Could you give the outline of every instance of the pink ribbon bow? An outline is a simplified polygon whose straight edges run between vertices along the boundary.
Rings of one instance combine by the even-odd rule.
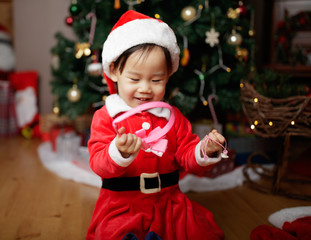
[[[160,157],[162,157],[167,148],[168,140],[163,138],[158,138],[154,141],[148,141],[148,139],[155,139],[154,138],[154,136],[158,136],[158,132],[162,130],[161,129],[160,127],[157,127],[151,131],[148,136],[148,138],[147,137],[146,130],[144,129],[139,130],[135,132],[135,135],[141,138],[142,140],[142,149],[147,152],[151,152]]]
[[[115,119],[112,124],[117,133],[117,123],[122,121],[127,118],[135,114],[149,109],[156,108],[167,108],[170,110],[171,114],[168,122],[163,128],[157,127],[150,132],[147,137],[146,131],[144,128],[135,132],[135,134],[142,139],[142,149],[147,152],[151,152],[155,154],[161,158],[163,154],[167,148],[168,140],[164,138],[166,134],[172,127],[175,121],[175,115],[173,107],[167,103],[163,102],[155,101],[157,102],[151,102],[140,105],[124,113]]]

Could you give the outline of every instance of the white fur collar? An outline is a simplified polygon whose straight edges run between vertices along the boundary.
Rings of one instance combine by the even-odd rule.
[[[106,106],[108,113],[112,118],[119,114],[119,113],[128,111],[132,108],[126,104],[122,98],[117,94],[112,94],[114,95],[109,95],[106,99]],[[161,117],[163,117],[169,120],[170,114],[170,110],[166,108],[154,108],[147,111],[149,112],[156,116]]]

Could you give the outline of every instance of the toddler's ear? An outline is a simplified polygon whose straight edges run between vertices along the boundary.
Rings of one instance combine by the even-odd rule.
[[[116,70],[115,67],[114,63],[111,63],[109,67],[110,69],[109,68],[110,72],[110,77],[113,82],[117,82]]]

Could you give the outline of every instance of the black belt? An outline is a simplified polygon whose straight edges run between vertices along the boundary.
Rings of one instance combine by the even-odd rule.
[[[144,193],[150,193],[159,192],[163,188],[171,186],[178,184],[179,178],[179,172],[177,169],[176,171],[169,173],[164,174],[152,173],[151,174],[147,173],[143,173],[139,176],[135,177],[113,178],[106,179],[106,178],[102,179],[102,188],[114,191],[140,191]]]

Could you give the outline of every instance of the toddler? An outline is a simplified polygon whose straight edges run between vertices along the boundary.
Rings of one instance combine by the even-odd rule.
[[[103,181],[101,190],[96,204],[87,235],[87,239],[148,239],[181,240],[201,239],[218,240],[224,238],[223,232],[216,224],[211,212],[200,205],[188,199],[186,195],[180,191],[178,184],[180,170],[195,173],[203,173],[213,166],[217,162],[221,160],[221,146],[225,141],[224,137],[215,130],[201,141],[198,136],[191,132],[191,126],[189,122],[176,107],[167,108],[159,107],[137,113],[117,123],[113,122],[116,117],[146,103],[163,101],[168,80],[171,75],[178,70],[180,52],[173,30],[165,23],[160,20],[149,17],[135,11],[131,10],[123,14],[111,31],[103,46],[102,59],[104,75],[111,95],[107,97],[105,106],[95,112],[91,127],[91,135],[88,144],[90,156],[90,165],[93,171],[101,177]],[[173,114],[175,118],[174,124],[166,134],[167,146],[165,151],[161,154],[144,149],[142,138],[133,133],[143,128],[147,134],[157,127],[164,128],[170,120]]]

